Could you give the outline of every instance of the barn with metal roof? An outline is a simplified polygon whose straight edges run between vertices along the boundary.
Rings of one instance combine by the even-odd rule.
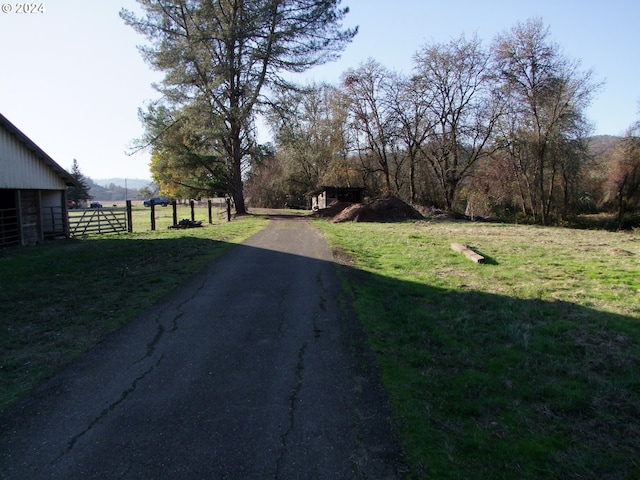
[[[27,245],[41,243],[48,239],[68,235],[69,231],[68,227],[66,197],[67,187],[76,185],[74,178],[28,137],[0,113],[0,247],[12,245]]]

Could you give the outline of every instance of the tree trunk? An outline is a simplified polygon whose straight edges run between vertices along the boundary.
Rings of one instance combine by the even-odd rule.
[[[228,148],[228,152],[232,163],[230,175],[230,189],[235,205],[236,215],[243,215],[247,214],[246,208],[244,200],[242,174],[243,147],[242,142],[242,121],[237,117],[233,117],[233,112],[237,112],[240,108],[239,94],[235,94],[231,96],[230,106],[231,118],[228,118],[230,126],[229,130],[230,134],[230,138]],[[235,83],[240,84],[239,80],[236,82],[235,76],[232,76],[232,87]]]
[[[619,185],[617,194],[618,204],[618,211],[617,218],[619,226],[619,229],[621,229],[623,225],[623,221],[625,212],[625,196],[624,192],[627,181],[628,175],[625,174],[622,181]]]
[[[410,156],[410,170],[409,174],[410,178],[410,195],[411,203],[414,204],[416,203],[416,197],[415,174],[415,164],[414,155],[413,152]]]
[[[562,177],[562,184],[563,202],[561,214],[561,220],[566,221],[568,217],[570,198],[570,180],[566,172],[562,172],[561,179]]]
[[[546,200],[545,193],[544,170],[544,166],[543,164],[544,158],[538,158],[539,164],[538,192],[540,209],[541,221],[542,225],[546,226],[547,222],[546,213]]]
[[[242,158],[234,158],[233,161],[230,190],[234,201],[236,215],[246,215],[247,212],[244,199],[242,175]]]

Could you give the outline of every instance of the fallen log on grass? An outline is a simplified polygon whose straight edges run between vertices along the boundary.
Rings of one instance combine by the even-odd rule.
[[[473,251],[468,245],[457,243],[451,243],[451,249],[455,251],[463,254],[469,259],[477,263],[484,263],[485,260],[484,257]]]

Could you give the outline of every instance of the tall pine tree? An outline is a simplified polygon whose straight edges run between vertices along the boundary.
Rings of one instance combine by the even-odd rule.
[[[174,122],[189,126],[190,118],[183,115],[185,106],[198,106],[199,111],[206,110],[207,115],[197,119],[194,126],[198,138],[197,153],[218,162],[224,162],[229,193],[233,198],[237,215],[246,213],[243,189],[243,169],[255,146],[254,115],[263,102],[265,89],[289,86],[281,74],[285,72],[301,72],[336,58],[357,33],[357,29],[342,29],[342,22],[349,9],[339,7],[340,0],[223,0],[214,2],[209,0],[137,0],[145,14],[140,18],[132,12],[124,10],[120,13],[125,22],[147,38],[150,44],[140,49],[145,59],[154,69],[165,72],[164,80],[157,86],[167,106],[176,113]],[[162,141],[152,117],[147,116],[147,124],[152,123],[146,143],[153,145]]]
[[[82,173],[76,159],[74,158],[70,173],[78,186],[68,187],[66,194],[68,200],[73,201],[75,206],[79,205],[83,202],[90,200],[92,198],[89,193],[90,187],[86,178]]]

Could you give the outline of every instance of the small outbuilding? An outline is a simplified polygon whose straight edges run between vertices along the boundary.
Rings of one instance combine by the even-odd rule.
[[[28,245],[42,242],[47,239],[69,235],[66,196],[66,187],[77,186],[74,178],[4,116],[0,113],[0,247],[12,245]]]
[[[323,187],[312,193],[312,209],[317,210],[326,208],[334,202],[357,203],[362,203],[364,199],[364,188],[352,187]]]

